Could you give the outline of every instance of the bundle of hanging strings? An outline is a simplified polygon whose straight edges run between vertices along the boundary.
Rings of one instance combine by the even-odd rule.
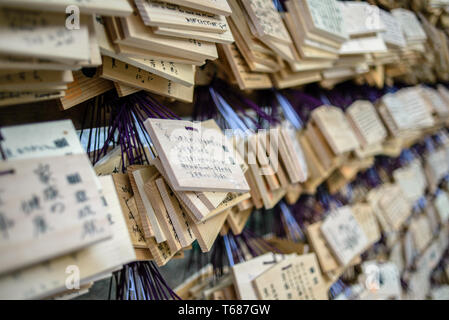
[[[141,92],[122,98],[117,97],[114,93],[109,92],[93,99],[85,111],[80,136],[81,141],[85,141],[87,152],[90,156],[93,165],[97,164],[100,160],[117,147],[119,148],[121,155],[121,166],[123,173],[128,165],[141,164],[149,164],[149,159],[154,156],[151,150],[151,143],[147,132],[144,127],[145,120],[149,118],[172,119],[181,119],[169,109],[160,104],[157,100],[147,93]]]
[[[226,267],[231,267],[237,264],[254,258],[268,252],[279,253],[279,250],[264,239],[258,236],[248,229],[246,229],[241,235],[235,236],[231,233],[223,236],[218,239],[211,254],[211,261],[215,271],[215,275],[218,277],[222,276]]]
[[[296,243],[305,242],[305,236],[303,231],[300,225],[294,216],[290,207],[282,200],[275,209],[275,213],[276,217],[274,226],[275,230],[275,234],[279,237],[284,238]]]
[[[115,281],[115,300],[180,300],[180,297],[169,287],[157,268],[152,261],[147,262],[134,262],[123,267],[123,269],[114,273],[110,281],[109,294],[109,299],[112,299],[112,285]]]
[[[94,167],[108,159],[108,154],[119,154],[120,160],[119,169],[113,172],[126,172],[129,165],[148,165],[155,156],[152,150],[152,144],[149,136],[144,127],[144,122],[150,118],[173,119],[181,119],[169,109],[160,104],[156,99],[144,92],[137,93],[120,99],[113,93],[109,92],[92,100],[84,113],[82,129],[80,131],[80,140],[85,143],[87,153]],[[113,298],[112,293],[113,287],[116,300],[176,300],[180,298],[168,285],[159,271],[157,266],[151,261],[137,261],[124,266],[121,270],[114,273],[109,285],[109,299]]]

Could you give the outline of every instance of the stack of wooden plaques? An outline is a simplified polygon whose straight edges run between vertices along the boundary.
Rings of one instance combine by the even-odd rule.
[[[333,193],[341,189],[348,181],[352,181],[360,171],[364,170],[370,167],[374,164],[374,156],[384,154],[385,150],[385,145],[388,135],[387,130],[376,108],[371,102],[362,100],[357,100],[345,110],[346,117],[358,142],[359,146],[354,149],[337,167],[335,171],[331,173],[326,183],[331,193]]]
[[[227,19],[236,43],[219,45],[219,75],[242,89],[262,89],[272,86],[279,88],[295,87],[314,82],[319,82],[327,88],[346,80],[354,78],[382,88],[388,71],[389,79],[409,73],[413,73],[413,66],[423,63],[422,46],[427,38],[414,12],[397,10],[394,15],[366,2],[328,0],[324,1],[302,0],[290,0],[283,3],[284,8],[276,7],[270,0],[258,1],[231,0],[229,4],[233,12]],[[415,34],[410,31],[404,32],[403,28],[415,30]]]
[[[406,40],[400,23],[390,12],[380,9],[380,19],[385,27],[385,31],[381,33],[381,37],[382,37],[388,49],[387,53],[378,54],[374,54],[374,56],[377,61],[381,61],[388,65],[386,69],[390,68],[390,73],[394,70],[399,70],[401,73],[401,67],[398,67],[398,63],[400,62],[401,50],[407,46]]]
[[[295,204],[302,191],[301,183],[305,182],[308,177],[308,168],[303,149],[298,138],[302,123],[289,101],[281,94],[276,91],[275,95],[277,102],[283,111],[278,115],[284,119],[279,118],[280,124],[258,131],[253,122],[259,114],[265,117],[269,115],[255,107],[255,103],[248,99],[244,102],[252,109],[242,112],[233,110],[225,99],[226,93],[220,93],[211,88],[210,92],[215,105],[226,121],[227,126],[232,129],[226,132],[232,135],[234,145],[243,159],[245,173],[250,189],[252,207],[259,208],[271,209],[285,196],[288,203]]]
[[[108,277],[124,265],[137,259],[126,228],[125,221],[111,176],[97,177],[79,141],[71,120],[58,121],[2,128],[3,139],[1,146],[7,156],[6,160],[0,162],[2,193],[0,207],[0,217],[5,224],[1,232],[2,240],[0,244],[0,297],[4,299],[33,299],[85,292],[94,281]]]
[[[221,60],[224,73],[234,79],[241,89],[265,88],[273,85],[279,88],[293,87],[322,80],[320,71],[332,67],[334,61],[338,59],[338,51],[345,37],[337,32],[326,33],[326,26],[313,24],[312,16],[317,17],[323,14],[327,7],[334,9],[332,18],[337,17],[333,22],[340,17],[336,1],[331,1],[321,6],[321,2],[313,3],[306,1],[289,1],[285,3],[289,11],[281,12],[270,0],[258,1],[242,1],[234,0],[230,2],[232,14],[228,20],[236,42],[235,45],[221,46],[225,59]],[[318,18],[322,21],[331,21],[327,19]]]
[[[242,3],[233,0],[228,2],[232,10],[232,14],[228,17],[227,21],[235,40],[235,44],[227,44],[219,45],[220,61],[218,66],[229,77],[231,82],[237,83],[240,89],[268,88],[272,86],[269,76],[265,73],[273,72],[278,70],[278,64],[275,53],[261,41],[252,33],[254,30],[250,29],[249,21]],[[269,10],[274,8],[267,3]]]
[[[435,123],[431,108],[427,104],[420,87],[411,87],[402,89],[395,93],[385,95],[381,100],[378,107],[380,113],[390,133],[394,137],[404,137],[413,132],[417,133],[421,129],[432,127]]]
[[[283,15],[301,59],[301,63],[297,64],[299,68],[303,65],[309,65],[316,77],[320,76],[319,70],[329,69],[338,58],[339,51],[344,41],[348,38],[344,29],[342,12],[337,1],[323,1],[296,0],[292,1],[287,1],[285,5],[288,11]]]
[[[360,147],[356,149],[356,153],[359,158],[363,158],[379,154],[382,149],[382,144],[387,136],[387,131],[382,122],[373,104],[368,101],[364,101],[360,100],[355,102],[347,108],[346,113],[347,117],[355,132],[360,145]]]
[[[404,9],[398,9],[391,10],[392,15],[398,20],[401,25],[403,32],[404,32],[407,44],[409,50],[424,51],[424,44],[427,39],[427,36],[420,23],[415,13],[411,11]]]
[[[208,252],[226,222],[237,235],[242,231],[253,206],[246,208],[244,202],[250,198],[249,187],[233,147],[213,120],[200,123],[178,120],[148,119],[144,124],[152,140],[157,157],[151,160],[151,165],[141,166],[131,166],[127,168],[128,174],[113,174],[118,193],[122,195],[122,206],[133,218],[135,240],[134,247],[143,249],[142,254],[154,260],[159,265],[164,265],[172,258],[178,256],[183,257],[182,252],[191,248],[192,243],[197,240],[202,252]]]
[[[323,182],[335,169],[339,168],[348,157],[351,152],[359,148],[359,142],[344,112],[339,108],[332,106],[323,105],[312,112],[312,116],[304,133],[303,141],[303,145],[307,145],[310,150],[309,155],[312,155],[317,160],[308,162],[310,170],[314,172],[305,185],[307,191],[313,193],[317,186]]]
[[[391,14],[394,16],[401,26],[406,42],[406,47],[401,48],[400,63],[396,68],[402,68],[408,70],[414,68],[421,63],[423,65],[429,65],[422,62],[425,62],[425,55],[427,52],[425,46],[427,39],[427,35],[416,15],[411,11],[400,8],[391,11]]]
[[[232,282],[237,298],[243,300],[327,300],[327,289],[325,285],[315,253],[300,255],[295,253],[283,256],[268,253],[252,259],[232,266]],[[295,283],[295,286],[289,286],[288,283]]]
[[[281,12],[271,0],[255,1],[245,1],[233,0],[228,2],[232,9],[232,14],[228,19],[235,41],[235,45],[220,45],[220,66],[226,76],[231,78],[242,89],[266,88],[273,86],[284,88],[297,86],[321,80],[321,70],[331,68],[334,61],[338,59],[338,52],[342,43],[346,37],[338,32],[325,32],[332,28],[321,25],[313,25],[312,15],[322,21],[329,21],[336,22],[341,28],[341,18],[336,1],[328,1],[322,6],[321,2],[295,1],[285,2],[288,12]],[[332,19],[321,19],[327,9],[332,9]]]
[[[102,38],[101,51],[104,56],[103,61],[102,77],[106,78],[115,82],[120,96],[132,93],[139,90],[144,90],[185,102],[192,102],[196,67],[205,64],[206,60],[214,60],[218,58],[216,43],[230,43],[234,41],[225,17],[231,13],[230,9],[225,0],[215,1],[161,1],[129,1],[134,13],[126,17],[108,17],[98,21],[97,28]]]
[[[210,299],[237,299],[244,300],[265,299],[327,299],[322,293],[327,291],[343,274],[349,278],[355,265],[361,265],[362,271],[355,286],[360,291],[335,295],[332,299],[352,299],[356,293],[358,299],[400,299],[419,296],[423,298],[431,291],[428,285],[432,271],[442,256],[448,245],[447,230],[449,199],[445,191],[440,190],[428,197],[429,201],[424,210],[416,208],[425,195],[429,183],[435,179],[441,179],[448,168],[443,159],[447,159],[447,142],[430,153],[423,163],[432,167],[432,177],[426,174],[419,157],[393,171],[394,183],[385,183],[364,193],[360,199],[349,201],[350,205],[332,207],[326,211],[324,220],[316,222],[306,222],[307,239],[310,249],[306,252],[298,248],[283,255],[269,253],[247,258],[231,267],[231,279],[226,276],[218,283],[208,287],[208,294],[201,296],[195,289],[195,297]],[[286,264],[295,266],[295,259],[302,260],[303,264],[308,267],[309,272],[303,272],[297,287],[313,279],[315,285],[301,291],[298,295],[290,290],[291,286],[285,285],[291,275],[284,274]],[[379,290],[374,290],[366,283],[367,269],[369,264],[378,264],[382,279]],[[386,238],[386,246],[391,253],[389,255],[373,253],[369,248],[379,241],[382,235]],[[190,279],[179,288],[183,291],[195,281],[196,287],[206,287],[210,280],[204,277],[202,282],[197,276]],[[401,289],[400,276],[411,277],[413,286],[406,290]],[[366,129],[371,139],[382,136],[374,126]],[[355,106],[357,110],[369,110],[368,105],[357,102]],[[351,114],[355,121],[366,120],[370,117]],[[416,271],[409,271],[412,265],[417,267]],[[363,251],[368,260],[360,258]],[[418,283],[425,292],[420,294]],[[438,135],[445,133],[445,129],[438,132]],[[271,290],[264,290],[268,285]]]
[[[419,160],[416,159],[407,164],[407,165],[395,170],[393,173],[394,180],[397,185],[401,188],[402,192],[407,199],[411,204],[415,203],[423,196],[428,185],[424,172],[423,166],[421,164]],[[435,153],[436,157],[437,158],[441,159],[440,155],[444,154],[444,149],[442,153]],[[444,166],[440,168],[445,172],[447,168]],[[441,180],[440,176],[437,180]]]
[[[61,109],[65,110],[112,89],[121,97],[143,90],[182,102],[192,102],[195,84],[208,84],[212,77],[201,77],[203,64],[216,60],[217,75],[242,89],[290,88],[316,82],[327,88],[350,79],[381,87],[397,78],[411,84],[423,81],[449,80],[449,50],[444,28],[443,2],[414,1],[414,7],[423,8],[417,17],[414,12],[388,4],[387,8],[397,8],[388,12],[366,2],[327,0],[288,0],[281,4],[268,0],[200,0],[171,0],[163,2],[148,0],[114,0],[109,6],[98,0],[77,4],[80,11],[79,22],[75,11],[66,18],[65,8],[72,3],[67,0],[26,0],[14,1],[6,0],[0,4],[2,18],[0,50],[0,105],[9,105],[42,100],[58,99]],[[432,50],[424,52],[427,40]],[[449,13],[446,20],[449,29]]]
[[[299,159],[298,154],[294,153],[294,144],[298,143],[296,135],[290,136],[285,129],[279,128],[268,132],[263,131],[249,135],[244,143],[244,150],[249,150],[245,155],[245,160],[249,169],[246,174],[247,179],[250,186],[251,199],[256,208],[272,209],[289,191],[297,195],[293,198],[298,198],[301,190],[298,182],[305,180],[304,164]],[[302,148],[298,144],[297,148]]]
[[[437,76],[442,81],[448,81],[449,79],[448,73],[449,69],[449,51],[448,44],[447,35],[444,31],[437,28],[423,15],[419,13],[419,17],[422,23],[423,28],[428,36],[428,43],[430,46],[433,57],[432,61],[434,62],[433,69]]]
[[[126,0],[114,0],[107,6],[101,1],[91,1],[78,4],[78,8],[81,15],[66,17],[66,8],[73,3],[63,0],[52,1],[30,0],[22,1],[2,1],[0,9],[1,21],[0,31],[1,35],[0,52],[0,96],[0,105],[9,105],[28,102],[62,98],[61,106],[65,109],[108,90],[112,88],[112,84],[108,81],[101,79],[95,73],[85,76],[77,69],[101,66],[102,62],[94,27],[94,19],[93,14],[125,16],[132,13],[132,9]]]
[[[367,73],[371,68],[378,68],[386,64],[391,62],[385,41],[383,35],[387,29],[381,18],[381,13],[380,9],[365,2],[346,1],[339,3],[343,18],[344,28],[350,39],[344,43],[339,52],[340,58],[336,64],[337,69],[327,73],[325,79],[334,79],[334,82],[356,77],[361,74],[365,74],[365,80],[371,84],[374,83],[382,88],[383,77],[376,77],[371,73]],[[332,80],[327,81],[332,83]]]
[[[298,133],[297,138],[301,145],[307,163],[308,173],[307,181],[300,184],[301,193],[313,194],[321,183],[325,182],[330,192],[335,193],[356,177],[357,173],[372,166],[376,155],[398,156],[403,149],[410,146],[427,133],[431,133],[445,125],[448,115],[447,99],[449,90],[440,84],[438,90],[425,86],[417,86],[405,88],[394,93],[386,94],[374,105],[370,101],[357,100],[344,111],[337,107],[323,105],[312,111],[310,120],[305,128]]]
[[[75,30],[71,30],[66,27],[66,18],[64,12],[32,11],[7,7],[0,7],[1,20],[0,31],[1,35],[0,48],[0,77],[1,105],[7,105],[39,100],[53,99],[64,96],[64,92],[67,88],[68,84],[74,81],[71,71],[84,67],[97,66],[101,64],[101,59],[92,25],[92,20],[83,16],[80,27]],[[53,8],[53,4],[42,1],[29,1],[33,2],[43,2],[43,8]],[[20,4],[19,8],[25,8],[24,4]]]
[[[196,67],[205,64],[206,60],[216,60],[218,56],[215,43],[231,44],[234,40],[225,18],[231,11],[226,1],[190,1],[170,2],[114,0],[108,5],[99,0],[78,4],[79,13],[75,11],[67,18],[65,12],[71,2],[64,0],[45,1],[35,0],[3,1],[0,8],[2,19],[0,27],[2,38],[0,45],[0,105],[8,105],[34,101],[60,98],[60,107],[65,110],[114,88],[121,97],[143,90],[185,102],[192,102]],[[81,69],[101,66],[97,71]]]
[[[446,101],[444,97],[449,91],[441,86],[439,91],[433,88],[425,86],[421,86],[421,94],[432,113],[437,123],[442,123],[440,122],[446,121],[449,116],[449,106]]]

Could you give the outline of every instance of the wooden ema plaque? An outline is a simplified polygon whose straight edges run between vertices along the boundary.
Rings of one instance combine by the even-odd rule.
[[[20,272],[9,273],[0,277],[0,286],[2,289],[0,293],[0,297],[4,299],[43,299],[56,292],[60,292],[66,288],[66,281],[67,277],[66,268],[70,265],[76,265],[82,270],[80,282],[80,288],[85,283],[105,276],[125,264],[135,261],[136,257],[131,243],[122,211],[117,196],[111,176],[99,177],[102,188],[103,195],[107,203],[108,223],[114,236],[107,240],[105,240],[72,253],[60,256],[32,266],[21,269]]]
[[[329,106],[323,106],[316,109],[312,112],[312,116],[313,120],[317,125],[329,144],[334,154],[339,155],[357,148],[359,144],[352,129],[347,120],[342,110],[338,108]]]
[[[327,294],[323,284],[324,284],[315,253],[298,256],[294,254],[276,264],[253,280],[253,284],[256,289],[259,299],[266,300],[327,300]]]
[[[234,285],[237,296],[240,300],[257,300],[257,293],[251,282],[258,276],[262,274],[269,269],[275,264],[282,260],[282,256],[278,254],[267,253],[262,255],[241,263],[235,264],[231,269],[233,280]]]
[[[269,88],[272,86],[271,81],[269,75],[262,73],[252,72],[238,49],[235,44],[224,45],[223,43],[218,46],[220,50],[221,49],[225,57],[231,68],[232,73],[236,79],[241,90],[250,89],[258,89]]]
[[[220,191],[245,192],[249,191],[249,187],[241,169],[232,153],[233,148],[217,126],[213,129],[208,129],[201,124],[187,121],[171,120],[149,119],[144,123],[150,135],[160,158],[175,191]]]
[[[380,119],[373,105],[368,101],[355,101],[346,111],[347,116],[359,140],[361,146],[365,148],[368,146],[382,142],[387,136],[387,132]]]
[[[180,6],[152,0],[136,0],[135,3],[145,25],[153,27],[159,26],[173,28],[214,33],[224,33],[228,28],[226,21],[213,14],[194,10],[193,9]]]
[[[187,87],[183,85],[161,77],[144,70],[140,69],[121,61],[103,55],[103,63],[101,77],[110,80],[119,82],[129,86],[135,87],[144,90],[171,98],[186,102],[192,102],[193,98],[193,86]]]
[[[86,61],[90,59],[88,29],[86,25],[82,25],[78,30],[70,30],[65,27],[65,14],[19,10],[3,7],[0,11],[0,31],[0,54],[42,58],[59,61],[68,64],[76,64],[77,62]]]
[[[381,235],[379,225],[377,221],[372,206],[364,203],[360,203],[353,206],[352,207],[353,216],[357,221],[365,234],[367,239],[367,244],[365,249],[367,249],[372,245],[380,240]]]
[[[1,177],[1,200],[0,210],[3,218],[6,222],[6,229],[2,232],[3,237],[0,247],[2,261],[0,272],[8,271],[46,260],[62,254],[72,252],[107,238],[111,235],[104,208],[91,166],[85,154],[71,156],[5,161],[0,164],[0,171],[4,173]],[[17,183],[27,181],[26,188],[17,188]]]
[[[341,265],[346,266],[367,247],[368,241],[363,229],[354,217],[350,207],[341,207],[329,213],[328,217],[324,221],[321,227],[322,233]]]

